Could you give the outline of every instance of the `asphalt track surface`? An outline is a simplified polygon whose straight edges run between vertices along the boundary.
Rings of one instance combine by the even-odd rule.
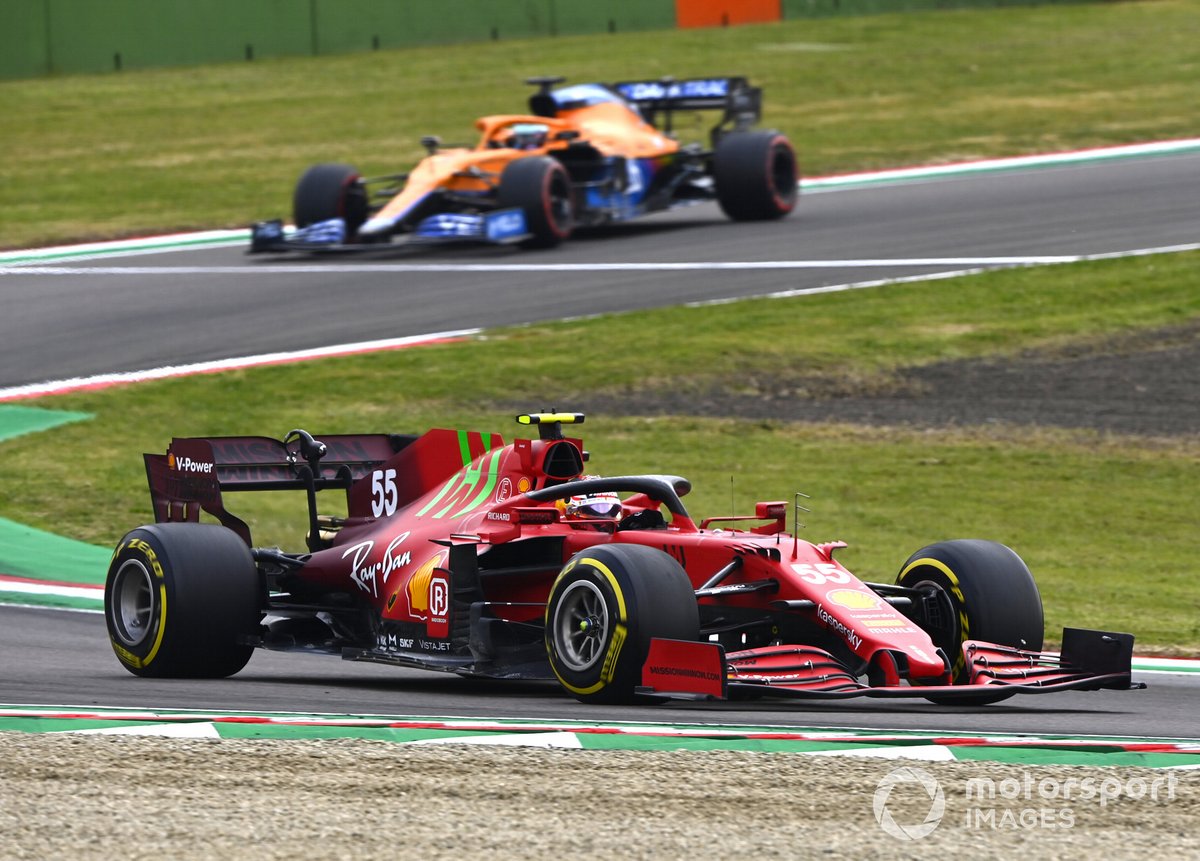
[[[537,253],[508,248],[441,248],[354,256],[247,257],[241,248],[225,248],[0,269],[0,388],[100,373],[119,372],[372,340],[528,322],[974,268],[982,257],[1031,260],[1050,255],[1091,255],[1194,243],[1200,238],[1200,154],[1192,153],[804,194],[794,217],[771,224],[732,224],[710,203],[579,236],[555,250]],[[670,269],[672,265],[735,264],[727,267]],[[642,269],[598,269],[618,263]]]
[[[808,194],[795,217],[773,225],[737,225],[726,222],[714,207],[700,206],[574,239],[558,250],[536,254],[503,249],[455,249],[356,257],[249,258],[231,248],[90,261],[0,272],[0,386],[474,327],[483,327],[975,268],[980,258],[1096,255],[1195,243],[1200,222],[1200,155],[1191,154]],[[1196,676],[1150,675],[1147,691],[1078,693],[1021,697],[983,708],[872,701],[826,703],[676,704],[635,709],[581,706],[548,684],[490,683],[308,656],[258,653],[241,675],[223,681],[145,680],[127,675],[110,652],[101,615],[0,607],[0,702],[42,704],[709,723],[1196,738]],[[795,263],[843,260],[836,265],[700,269],[588,269],[600,263],[662,264],[707,262]]]
[[[316,713],[589,721],[623,721],[680,724],[863,728],[945,732],[951,734],[1019,733],[1196,739],[1196,676],[1143,674],[1150,687],[1140,691],[1076,692],[1022,696],[985,707],[938,706],[919,700],[900,702],[861,699],[827,702],[773,700],[748,703],[674,703],[629,707],[583,705],[551,683],[465,679],[449,674],[346,662],[338,658],[257,651],[243,672],[227,680],[160,680],[132,677],[110,652],[102,614],[0,606],[0,653],[6,656],[0,684],[0,703]]]

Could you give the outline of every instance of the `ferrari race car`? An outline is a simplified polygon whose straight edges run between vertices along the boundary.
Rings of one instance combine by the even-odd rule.
[[[421,139],[429,154],[410,173],[366,179],[346,164],[317,164],[302,175],[295,189],[293,205],[294,232],[286,231],[281,219],[253,224],[250,252],[362,248],[397,239],[421,242],[464,241],[551,247],[568,238],[574,227],[625,221],[645,214],[712,199],[734,220],[779,219],[793,210],[799,191],[795,153],[785,134],[751,128],[761,116],[761,91],[739,77],[575,85],[554,89],[564,78],[541,77],[528,80],[539,88],[529,99],[530,114],[484,116],[475,123],[482,136],[475,147],[441,148],[437,137]],[[721,118],[710,134],[710,146],[677,143],[671,128],[676,111],[721,110]]]
[[[544,413],[517,417],[538,436],[505,444],[499,435],[434,428],[420,435],[363,434],[317,437],[296,429],[280,440],[262,437],[174,438],[165,454],[144,456],[156,522],[130,531],[116,547],[105,586],[105,614],[112,647],[122,666],[140,677],[227,677],[243,669],[256,648],[329,654],[348,659],[501,679],[552,679],[583,702],[627,702],[665,698],[717,699],[774,696],[818,698],[921,697],[940,703],[988,704],[1018,693],[1131,688],[1132,635],[1065,628],[1061,653],[1044,652],[1042,601],[1029,569],[1011,549],[985,540],[956,540],[929,545],[907,558],[895,583],[864,583],[835,558],[844,542],[811,543],[785,531],[789,504],[760,501],[751,515],[693,519],[681,500],[691,485],[673,475],[588,476],[582,442],[563,435],[563,425],[583,422],[582,414]],[[307,546],[297,551],[253,546],[249,526],[224,508],[228,492],[298,490],[307,497]],[[317,495],[330,489],[345,493],[345,514],[319,513]]]

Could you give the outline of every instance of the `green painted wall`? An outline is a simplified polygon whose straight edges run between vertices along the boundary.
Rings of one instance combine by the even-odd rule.
[[[673,28],[675,21],[675,0],[0,0],[0,79],[52,74],[81,73],[244,60],[275,56],[342,53],[418,45],[588,33]]]
[[[823,17],[842,15],[880,14],[894,12],[941,9],[1010,7],[1096,2],[1096,0],[1029,0],[782,0],[783,14],[784,19]]]
[[[253,4],[236,0],[90,0],[44,0],[51,8],[51,44],[54,72],[75,72],[173,65],[186,65],[244,59],[249,51],[254,56],[274,56],[309,52],[308,0],[256,0]]]
[[[665,29],[674,27],[676,0],[0,0],[0,79],[237,61],[267,57],[342,53],[418,45],[591,33]],[[1036,0],[782,0],[784,18],[861,14],[935,8],[1036,5]],[[1084,2],[1088,0],[1042,0],[1046,2]]]
[[[47,39],[47,15],[44,0],[0,0],[0,77],[6,78],[39,76],[50,72]]]

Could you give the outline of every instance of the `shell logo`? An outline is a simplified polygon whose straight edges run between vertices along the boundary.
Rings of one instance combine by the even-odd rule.
[[[850,589],[839,589],[828,592],[826,598],[829,602],[848,609],[873,609],[880,606],[880,601],[875,595],[862,591]]]
[[[169,452],[167,461],[169,469],[174,470],[176,469],[176,458],[174,452]]]
[[[429,603],[430,587],[434,571],[442,561],[443,554],[439,553],[429,559],[416,570],[408,581],[407,587],[409,606],[414,616],[425,618],[429,611]]]

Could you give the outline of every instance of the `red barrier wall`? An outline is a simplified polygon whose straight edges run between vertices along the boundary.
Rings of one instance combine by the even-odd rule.
[[[677,27],[686,28],[725,26],[743,24],[776,22],[782,20],[782,0],[675,0]]]

